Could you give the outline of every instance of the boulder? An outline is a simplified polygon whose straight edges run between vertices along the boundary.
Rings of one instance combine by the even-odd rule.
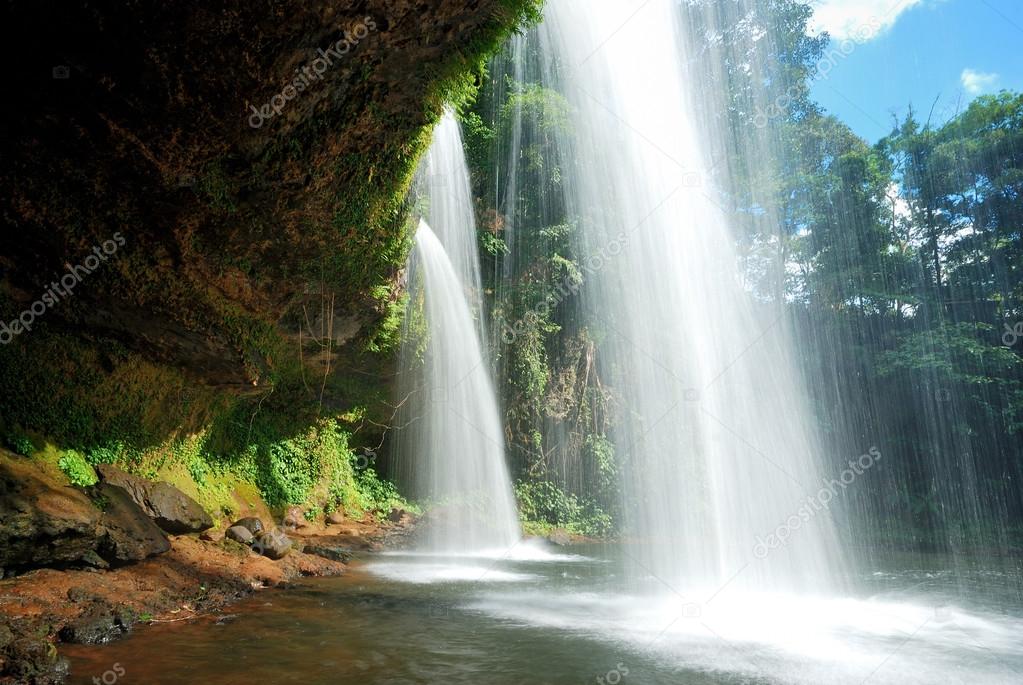
[[[7,569],[18,569],[65,565],[78,562],[89,552],[96,549],[102,534],[99,525],[101,513],[87,495],[79,490],[47,482],[41,474],[29,464],[0,460],[0,567]]]
[[[353,553],[351,548],[338,546],[329,545],[307,544],[304,546],[303,553],[319,556],[331,560],[347,564],[351,561]]]
[[[131,632],[131,616],[127,611],[98,604],[66,625],[59,631],[58,636],[63,642],[81,644],[104,644],[117,639]]]
[[[254,536],[263,532],[265,528],[261,520],[255,517],[248,517],[237,520],[231,527],[242,527],[246,529]]]
[[[172,485],[162,482],[155,483],[128,473],[113,465],[103,464],[96,467],[96,471],[103,482],[123,488],[131,497],[156,523],[161,529],[173,534],[197,533],[213,527],[212,518],[196,501]]]
[[[149,494],[150,515],[159,527],[172,534],[183,534],[200,532],[213,527],[213,521],[210,515],[193,499],[168,483],[158,482],[153,484]]]
[[[258,536],[252,546],[253,550],[271,559],[277,560],[282,558],[290,552],[293,546],[291,539],[282,531],[278,530],[265,531]]]
[[[6,674],[12,675],[17,683],[51,683],[64,682],[69,672],[69,662],[58,654],[55,646],[47,639],[33,636],[15,639],[7,649],[7,665]]]
[[[255,538],[252,532],[246,527],[240,525],[236,525],[229,528],[225,534],[225,538],[242,544],[249,545],[253,543]]]
[[[134,501],[129,493],[124,489],[109,483],[101,483],[93,488],[96,498],[102,502],[103,510],[99,525],[104,532],[96,552],[112,565],[136,562],[151,556],[170,550],[170,543],[166,535],[146,514]]]

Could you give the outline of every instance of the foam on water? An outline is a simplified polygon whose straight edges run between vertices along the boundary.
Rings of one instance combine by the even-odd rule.
[[[711,587],[690,591],[691,596],[610,595],[594,592],[558,592],[512,591],[487,594],[466,607],[504,619],[589,635],[625,649],[651,653],[685,667],[794,684],[845,683],[963,683],[1018,684],[1023,670],[1023,619],[908,601],[817,597],[782,593],[720,592]]]

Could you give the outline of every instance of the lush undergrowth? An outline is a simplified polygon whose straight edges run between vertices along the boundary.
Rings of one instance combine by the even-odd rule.
[[[610,537],[615,531],[615,526],[611,516],[589,499],[581,499],[572,493],[567,493],[550,481],[518,482],[515,489],[523,531],[527,534],[544,536],[558,529],[574,534],[595,537]]]
[[[73,485],[88,486],[97,482],[95,465],[113,464],[147,478],[169,482],[193,497],[217,518],[230,518],[243,509],[256,507],[261,502],[272,510],[279,511],[289,505],[304,505],[309,518],[342,510],[346,516],[358,518],[368,515],[384,516],[394,508],[415,509],[399,495],[393,484],[379,477],[365,453],[350,447],[351,434],[333,419],[324,419],[297,436],[270,442],[248,444],[245,448],[228,454],[218,453],[213,440],[214,432],[208,431],[170,440],[153,448],[139,449],[117,442],[85,450],[59,448],[43,438],[30,436],[20,431],[8,431],[4,438],[7,445],[14,452],[56,465]]]

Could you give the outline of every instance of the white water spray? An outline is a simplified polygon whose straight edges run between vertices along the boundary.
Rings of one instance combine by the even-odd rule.
[[[573,163],[565,181],[570,214],[581,217],[583,255],[598,254],[622,235],[628,247],[584,286],[583,295],[594,329],[606,332],[601,351],[625,410],[614,440],[623,469],[628,536],[636,541],[632,574],[677,588],[734,586],[753,589],[826,590],[839,580],[842,567],[829,513],[823,510],[799,525],[791,540],[759,556],[758,539],[790,521],[821,487],[823,472],[790,361],[784,323],[776,312],[760,311],[742,286],[729,223],[711,183],[714,164],[701,141],[717,133],[697,127],[700,89],[683,67],[692,56],[681,36],[677,3],[668,0],[593,3],[587,0],[553,0],[539,33],[549,70],[545,80],[566,96],[573,109],[572,134],[561,141],[562,156]]]
[[[450,111],[440,123],[420,176],[428,203],[427,215],[436,232],[424,220],[419,224],[409,270],[410,303],[403,346],[401,396],[406,399],[401,412],[398,459],[403,480],[418,497],[425,498],[433,506],[424,525],[426,551],[463,555],[510,548],[521,538],[505,453],[505,448],[496,396],[483,351],[483,328],[480,311],[469,304],[480,298],[480,275],[476,244],[476,231],[467,170],[458,123]]]

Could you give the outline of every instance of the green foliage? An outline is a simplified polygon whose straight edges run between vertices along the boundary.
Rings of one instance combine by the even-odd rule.
[[[506,243],[496,235],[488,231],[484,231],[479,234],[480,247],[483,251],[492,257],[501,257],[508,254],[509,250]]]
[[[96,473],[92,466],[81,453],[75,450],[65,450],[58,459],[58,465],[60,469],[68,478],[72,484],[84,487],[94,485],[98,480]]]
[[[31,456],[34,452],[36,448],[34,443],[30,437],[22,431],[15,429],[10,429],[5,432],[3,438],[4,444],[12,451],[23,456]]]
[[[355,471],[355,491],[351,494],[342,496],[338,500],[349,510],[353,509],[357,511],[375,512],[382,517],[395,508],[410,510],[415,509],[402,498],[394,484],[389,481],[381,479],[372,468],[360,468],[353,462],[352,467]]]
[[[550,481],[539,480],[530,482],[518,482],[515,487],[515,492],[523,525],[526,529],[561,528],[576,534],[604,537],[611,535],[615,529],[611,517],[589,500],[580,500],[575,495],[567,493]]]
[[[381,302],[386,313],[380,321],[375,331],[366,344],[367,351],[380,354],[393,352],[400,348],[402,324],[408,302],[408,294],[404,293],[396,299],[391,299],[389,290],[379,288],[374,291],[373,296]]]

